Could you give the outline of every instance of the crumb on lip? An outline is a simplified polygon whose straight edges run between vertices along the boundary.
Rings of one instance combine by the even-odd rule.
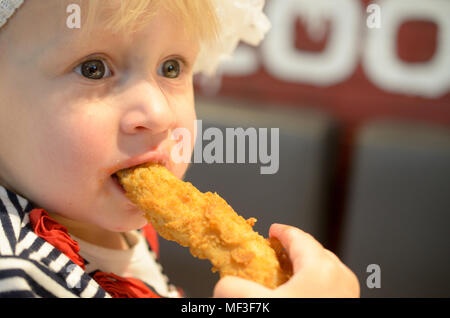
[[[116,171],[116,174],[128,172],[137,168],[141,168],[146,167],[153,165],[159,165],[163,166],[166,164],[163,162],[145,162],[140,164],[139,164],[122,169],[118,171]]]
[[[133,171],[134,169],[142,167],[146,167],[152,165],[158,165],[165,166],[165,162],[146,162],[133,166],[129,166],[131,167],[121,169],[115,172],[110,176],[114,179],[116,179],[121,185],[121,181],[120,183],[121,178],[125,177]]]

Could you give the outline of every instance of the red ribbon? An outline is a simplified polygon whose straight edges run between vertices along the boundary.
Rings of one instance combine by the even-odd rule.
[[[34,232],[63,253],[75,263],[85,270],[85,264],[83,258],[78,254],[80,249],[78,243],[71,238],[68,233],[67,228],[52,219],[44,209],[33,209],[30,213],[30,222]],[[160,298],[160,296],[154,292],[140,280],[133,278],[123,278],[112,273],[96,272],[93,277],[102,288],[114,298]],[[144,235],[147,239],[152,249],[158,254],[158,244],[156,232],[150,225],[145,227],[143,230]]]
[[[124,278],[116,275],[112,273],[96,272],[93,277],[103,289],[109,293],[113,298],[161,298],[160,296],[153,292],[141,281],[137,279],[133,278]]]
[[[142,228],[142,232],[147,241],[150,246],[150,247],[155,253],[158,258],[159,258],[159,246],[157,233],[150,223],[147,224],[147,225]]]
[[[34,209],[29,213],[30,220],[33,230],[38,236],[42,238],[62,252],[76,264],[85,269],[84,259],[79,254],[79,244],[71,238],[68,233],[67,228],[50,218],[50,217],[46,211],[42,209]]]

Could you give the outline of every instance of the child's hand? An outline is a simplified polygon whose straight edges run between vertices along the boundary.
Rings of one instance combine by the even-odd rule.
[[[358,280],[353,272],[339,260],[337,256],[325,248],[309,234],[290,226],[277,224],[273,224],[270,229],[269,236],[278,238],[288,253],[293,266],[294,274],[289,281],[273,290],[267,288],[259,284],[237,277],[227,276],[222,279],[216,284],[213,297],[226,298],[284,297],[282,298],[295,297],[359,297],[360,293],[359,284]]]

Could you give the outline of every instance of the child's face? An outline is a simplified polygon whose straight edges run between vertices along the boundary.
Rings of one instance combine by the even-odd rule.
[[[74,41],[80,30],[66,28],[67,12],[55,1],[26,1],[0,32],[0,182],[48,211],[76,221],[92,224],[113,231],[125,231],[143,226],[146,222],[139,211],[116,186],[111,177],[112,173],[126,166],[129,159],[155,153],[169,158],[168,168],[181,179],[187,168],[187,164],[175,164],[170,159],[170,149],[176,143],[170,139],[171,130],[180,127],[187,128],[191,133],[193,145],[195,114],[192,81],[192,67],[196,59],[198,48],[194,41],[181,32],[182,23],[162,11],[142,30],[130,36],[112,35],[100,29],[91,33],[92,37]],[[180,58],[187,61],[185,66]],[[176,71],[179,64],[181,72]]]

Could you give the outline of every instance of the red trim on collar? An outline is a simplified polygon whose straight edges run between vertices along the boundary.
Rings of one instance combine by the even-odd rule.
[[[68,233],[67,228],[52,219],[44,209],[33,209],[30,213],[30,222],[34,231],[37,235],[45,240],[63,253],[68,257],[76,264],[85,269],[84,259],[78,254],[80,249],[78,243],[71,238]]]
[[[147,225],[142,228],[142,233],[150,246],[151,250],[155,252],[156,255],[159,259],[159,247],[158,236],[156,231],[149,222]]]
[[[34,232],[40,237],[45,240],[63,253],[75,263],[85,270],[85,264],[83,258],[78,254],[80,249],[78,243],[69,236],[67,228],[52,219],[44,209],[33,209],[29,214],[31,226]],[[112,273],[106,273],[98,271],[93,275],[93,279],[107,292],[114,298],[160,298],[161,296],[154,292],[144,283],[138,279],[132,278],[124,278]],[[144,234],[153,250],[158,254],[158,244],[156,232],[151,226],[146,226],[143,230]]]
[[[149,288],[141,281],[137,279],[133,278],[124,278],[116,275],[112,273],[96,272],[93,277],[103,289],[109,293],[113,298],[160,298],[162,297],[155,293]]]

